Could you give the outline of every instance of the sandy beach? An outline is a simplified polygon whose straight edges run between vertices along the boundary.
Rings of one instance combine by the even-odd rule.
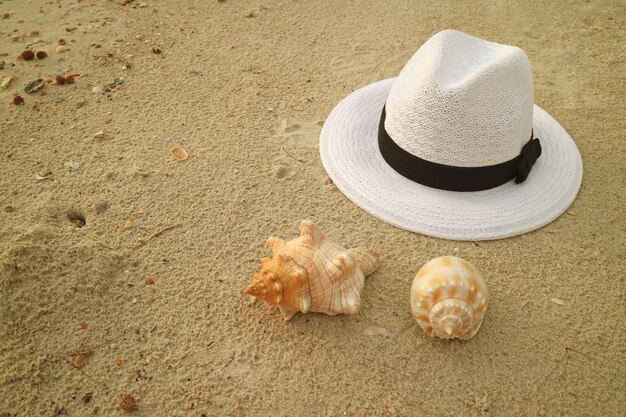
[[[626,6],[623,1],[497,1],[139,0],[0,0],[0,153],[0,416],[415,416],[624,416],[626,411],[626,225],[625,194]],[[321,165],[318,146],[320,127],[336,104],[353,91],[375,81],[395,76],[424,41],[447,27],[525,50],[533,66],[535,102],[561,123],[576,142],[584,163],[583,183],[575,203],[560,218],[539,230],[509,239],[475,242],[447,241],[401,230],[368,215],[337,190]],[[270,251],[265,245],[267,237],[295,238],[302,218],[314,221],[329,237],[347,247],[365,246],[381,253],[381,267],[366,279],[361,311],[355,315],[298,314],[290,321],[241,293]],[[443,341],[424,334],[410,314],[409,291],[414,275],[425,262],[441,255],[458,255],[481,269],[492,297],[480,332],[470,341]],[[169,151],[178,146],[189,154],[185,161],[175,160]],[[24,49],[47,52],[29,61],[20,57]],[[27,94],[23,87],[41,77],[41,89]]]

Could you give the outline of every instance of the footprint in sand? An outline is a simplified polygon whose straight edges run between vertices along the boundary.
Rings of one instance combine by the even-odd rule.
[[[284,119],[281,124],[277,132],[277,136],[284,139],[286,144],[291,148],[317,148],[319,145],[319,136],[324,121],[304,122],[294,122]]]
[[[320,163],[318,149],[320,132],[323,125],[324,121],[318,121],[300,122],[283,119],[277,131],[276,136],[281,139],[284,145],[279,152],[275,154],[273,158],[274,164],[274,176],[278,178],[289,178],[297,173],[300,168],[304,166],[307,171],[313,176],[318,178],[327,186],[332,187],[332,182]]]
[[[337,73],[344,74],[357,71],[365,71],[372,68],[375,64],[371,54],[366,52],[355,52],[350,54],[336,57],[331,60],[330,65],[331,70]]]
[[[377,80],[397,76],[411,57],[414,51],[406,50],[387,54],[373,66],[372,75],[374,75],[374,80]]]
[[[318,147],[320,131],[324,123],[323,121],[309,122],[296,122],[285,119],[281,122],[275,136],[280,139],[283,145],[279,151],[272,156],[274,178],[290,178],[295,175],[305,162],[305,158],[299,154]]]
[[[272,170],[274,178],[283,179],[287,179],[295,175],[299,169],[302,164],[302,162],[289,155],[282,147],[279,152],[275,153],[272,157]]]
[[[350,73],[360,74],[358,78],[363,82],[370,83],[383,79],[396,76],[411,56],[411,51],[397,51],[380,56],[371,52],[356,50],[353,53],[346,55],[333,58],[330,63],[330,67],[332,71],[341,75],[346,75]]]

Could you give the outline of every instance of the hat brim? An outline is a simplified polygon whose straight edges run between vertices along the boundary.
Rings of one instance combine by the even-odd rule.
[[[519,184],[511,181],[493,189],[475,192],[454,192],[427,187],[407,179],[388,166],[378,150],[378,125],[382,109],[395,79],[391,78],[371,84],[352,93],[337,105],[326,120],[320,135],[320,152],[323,165],[336,186],[353,202],[372,215],[388,223],[403,229],[440,238],[455,240],[486,240],[510,237],[537,229],[554,220],[568,208],[576,197],[582,181],[582,160],[574,141],[560,124],[541,108],[535,105],[533,125],[535,137],[540,138],[542,153],[526,180]]]

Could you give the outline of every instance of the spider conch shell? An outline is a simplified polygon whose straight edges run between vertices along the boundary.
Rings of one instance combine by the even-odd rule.
[[[460,258],[452,256],[444,256],[433,259],[425,264],[418,272],[412,284],[410,295],[410,301],[412,313],[422,329],[430,335],[446,339],[458,338],[464,340],[472,338],[479,330],[487,307],[489,296],[486,284],[480,272],[470,263]]]
[[[266,242],[272,253],[272,258],[261,258],[261,271],[256,273],[244,292],[264,301],[270,307],[277,305],[285,320],[289,320],[298,312],[321,312],[329,315],[358,313],[361,303],[361,294],[364,284],[364,278],[375,270],[379,264],[379,254],[373,251],[359,248],[347,250],[327,238],[316,225],[309,221],[305,220],[300,223],[300,236],[287,242],[275,237],[270,237]]]

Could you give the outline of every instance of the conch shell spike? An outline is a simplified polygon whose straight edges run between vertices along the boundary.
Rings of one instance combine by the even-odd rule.
[[[365,276],[366,276],[374,272],[377,268],[379,264],[379,254],[376,252],[371,250],[360,248],[351,248],[349,251],[357,264],[359,269],[363,272]]]
[[[356,264],[348,252],[344,252],[339,254],[332,260],[327,263],[325,269],[328,274],[331,280],[337,280],[348,274],[349,274],[353,271]]]
[[[327,239],[326,237],[316,225],[310,221],[305,220],[300,223],[300,235],[303,239],[303,243],[310,246],[315,246]]]
[[[262,258],[261,261],[262,266],[262,270],[264,270],[268,269],[269,265],[273,262],[272,258]]]
[[[316,225],[306,220],[300,223],[300,236],[288,242],[272,236],[266,242],[272,253],[272,258],[261,258],[261,271],[256,273],[244,292],[266,302],[271,307],[277,305],[285,320],[289,320],[298,312],[322,312],[330,315],[341,314],[353,314],[359,311],[361,300],[361,294],[364,284],[364,278],[375,270],[379,263],[379,254],[373,251],[360,248],[347,250],[327,238]]]
[[[266,243],[274,255],[281,252],[281,251],[284,247],[285,243],[283,240],[276,237],[269,237]]]

